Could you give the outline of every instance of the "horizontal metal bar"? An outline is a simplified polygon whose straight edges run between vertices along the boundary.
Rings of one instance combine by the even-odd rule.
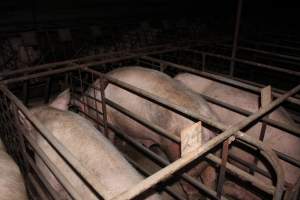
[[[285,123],[284,123],[267,118],[262,118],[260,121],[264,122],[269,125],[273,127],[275,127],[279,129],[290,133],[298,137],[300,137],[300,129],[297,127],[296,126]],[[219,100],[215,98],[208,96],[204,94],[198,94],[200,95],[209,102],[213,103],[222,107],[243,115],[245,116],[249,116],[253,114],[253,113],[249,111],[238,107],[227,103]]]
[[[112,101],[106,98],[105,101],[105,103],[122,113],[138,122],[143,125],[155,132],[162,136],[169,139],[174,142],[179,143],[180,143],[180,138],[175,135],[171,134],[167,132],[159,126],[155,125],[144,119],[142,119],[137,115],[124,108]]]
[[[257,87],[244,83],[237,81],[224,77],[201,71],[182,65],[177,64],[167,61],[147,56],[143,56],[142,59],[148,60],[156,62],[165,64],[166,66],[170,66],[179,69],[198,75],[214,80],[220,82],[236,87],[249,91],[254,93],[259,94],[261,90],[261,88]],[[300,99],[294,98],[295,97],[290,97],[286,100],[292,103],[296,104],[300,106]],[[272,94],[275,97],[279,97],[282,95],[273,91]]]
[[[1,81],[0,80],[0,84],[6,84],[13,83],[21,81],[29,80],[34,78],[38,78],[42,77],[56,74],[71,71],[83,67],[76,64],[72,64],[74,65],[58,69],[48,71],[44,72],[36,73],[37,74],[32,74],[24,76],[13,78]]]
[[[256,45],[266,46],[273,47],[279,47],[279,48],[291,50],[296,51],[300,51],[300,48],[292,47],[278,44],[266,42],[260,42],[252,40],[242,39],[241,38],[241,42],[245,42],[252,43]]]
[[[150,55],[160,53],[165,53],[171,51],[175,51],[179,49],[178,47],[173,47],[169,44],[165,44],[167,45],[149,46],[151,47],[140,48],[129,51],[123,50],[125,51],[120,51],[108,53],[89,56],[73,59],[63,61],[44,64],[30,67],[31,68],[25,68],[12,71],[8,72],[0,73],[0,77],[4,78],[4,77],[13,75],[22,74],[27,72],[30,73],[41,70],[51,70],[54,68],[61,67],[65,67],[63,66],[68,65],[76,63],[80,63],[80,64],[99,59],[106,60],[108,59],[107,56],[115,57],[119,56],[124,57],[125,60],[129,54],[129,52],[133,52],[138,55],[140,51],[147,51],[147,53],[140,53],[141,55],[148,54]],[[157,51],[149,52],[149,49],[154,49],[157,48],[165,48],[165,49]],[[112,62],[111,58],[108,62]]]
[[[287,55],[273,52],[257,49],[248,47],[240,46],[239,45],[238,49],[246,51],[249,51],[263,54],[268,55],[274,56],[276,57],[283,58],[287,59],[300,61],[300,57]],[[217,44],[217,46],[221,46],[229,48],[232,48],[232,45],[222,44]]]
[[[255,86],[259,88],[263,88],[267,86],[267,85],[257,83],[247,80],[235,77],[233,77],[231,78],[237,81],[245,83],[251,85]],[[278,93],[278,95],[281,95],[285,93],[286,91],[281,89],[275,88],[273,86],[272,91],[274,93]],[[300,100],[300,94],[296,94],[295,96],[294,94],[294,98]]]
[[[238,58],[234,58],[227,56],[219,54],[215,54],[207,52],[197,51],[198,50],[184,49],[187,51],[194,52],[192,53],[204,54],[208,56],[214,57],[217,58],[222,58],[220,59],[235,61],[240,63],[247,64],[253,66],[262,68],[284,73],[294,76],[300,77],[300,72],[299,72],[292,70],[282,68],[265,64],[261,63],[259,63],[252,61],[242,59]]]
[[[124,60],[136,57],[134,56],[125,56],[121,58],[109,59],[105,60],[96,62],[91,62],[87,64],[83,64],[71,63],[70,66],[58,69],[42,72],[28,75],[20,77],[13,78],[1,81],[0,82],[0,83],[7,84],[21,81],[28,80],[34,78],[40,78],[40,77],[52,75],[70,71],[90,66],[98,65],[107,63],[112,62]]]

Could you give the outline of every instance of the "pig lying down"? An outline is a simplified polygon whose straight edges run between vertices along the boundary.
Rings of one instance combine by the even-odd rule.
[[[27,196],[24,180],[18,166],[17,165],[13,160],[6,152],[5,148],[0,138],[0,200],[28,200]]]
[[[68,150],[73,154],[84,167],[100,180],[93,187],[105,192],[99,194],[107,200],[123,192],[141,181],[143,178],[123,157],[117,150],[89,121],[75,113],[68,111],[68,105],[71,97],[68,90],[61,94],[49,105],[31,109],[31,111],[41,122],[61,143]],[[83,199],[98,199],[75,173],[71,169],[46,141],[40,135],[36,135],[37,143],[50,159],[56,166],[75,189]],[[37,165],[43,174],[56,191],[65,199],[70,199],[70,195],[65,192],[60,184],[40,159],[36,156]],[[146,199],[153,200],[161,199],[158,195],[154,194]]]
[[[193,90],[198,93],[205,94],[206,96],[213,97],[227,103],[247,110],[253,112],[257,112],[259,108],[259,96],[255,94],[223,84],[198,76],[186,73],[176,75],[175,79],[180,81]],[[267,126],[264,141],[265,144],[270,145],[274,149],[300,160],[300,139],[292,135],[275,128]],[[226,124],[231,125],[241,120],[246,117],[238,114],[214,104],[210,104],[213,111],[217,113],[221,120]],[[291,184],[294,184],[300,175],[300,170],[285,162],[281,161],[285,174],[286,181]],[[291,119],[283,108],[279,108],[270,114],[268,118],[291,125],[297,126]],[[245,132],[258,140],[261,128],[261,123],[258,123]],[[242,158],[251,162],[255,159],[251,156],[247,155],[241,155],[241,152],[238,152]]]
[[[194,92],[179,81],[173,79],[165,74],[158,71],[140,67],[124,67],[112,71],[107,74],[108,76],[136,87],[186,109],[217,121],[219,121],[219,116],[201,96]],[[109,84],[105,90],[105,94],[106,98],[123,107],[139,117],[144,119],[164,129],[169,133],[179,137],[185,130],[189,130],[194,124],[194,122],[173,112],[147,100],[116,86]],[[107,105],[107,112],[108,122],[117,127],[149,148],[154,144],[158,144],[166,153],[169,159],[173,161],[180,158],[180,145],[160,136],[137,122]],[[196,178],[200,178],[205,185],[211,188],[215,188],[216,178],[215,170],[203,162],[187,173]],[[225,185],[224,192],[230,195],[235,194],[235,199],[259,199],[249,192],[243,191],[241,187],[231,184]],[[96,114],[94,110],[96,108],[101,111],[101,103],[95,104],[95,100],[85,97],[81,100],[88,104],[91,108],[81,105],[81,108],[91,116],[96,119]],[[201,198],[200,193],[183,182],[182,185],[187,194],[189,199],[196,199]],[[203,126],[201,137],[201,143],[204,144],[213,137],[215,136],[215,133]],[[101,95],[99,91],[95,91],[97,95],[94,95],[94,89],[91,88],[86,91],[86,95],[95,97],[101,101]],[[100,88],[100,80],[96,80],[93,84],[94,87]]]
[[[109,76],[144,90],[178,105],[208,117],[218,120],[216,116],[204,99],[179,82],[174,80],[170,77],[158,71],[139,67],[126,67],[114,70],[108,73]],[[186,128],[194,125],[194,122],[178,114],[140,97],[111,84],[109,84],[105,90],[106,98],[116,103],[142,118],[164,129],[169,133],[180,137],[181,131]],[[158,144],[166,153],[169,159],[173,161],[180,158],[180,145],[160,136],[149,129],[140,124],[109,106],[107,106],[107,111],[108,121],[112,124],[139,141],[148,147],[154,144]],[[199,169],[191,171],[189,175],[198,176],[201,174],[203,180],[206,185],[213,186],[215,177],[211,177],[211,173],[207,174],[200,173],[207,167],[206,163],[198,166]],[[202,131],[202,142],[205,143],[216,135],[210,130],[205,127]],[[191,190],[187,185],[183,185],[189,196],[193,196],[200,193]],[[94,101],[89,98],[82,99],[87,102],[90,106],[96,108]],[[95,110],[87,108],[90,115],[96,119]],[[87,95],[94,96],[94,90],[91,88],[86,91]],[[100,80],[95,80],[94,86],[99,87]],[[100,92],[96,90],[96,98],[101,99]],[[97,108],[102,108],[99,102]]]

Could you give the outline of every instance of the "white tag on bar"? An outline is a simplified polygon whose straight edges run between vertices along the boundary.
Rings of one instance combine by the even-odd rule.
[[[195,150],[201,146],[202,138],[202,125],[201,121],[199,121],[191,126],[186,128],[181,131],[181,155],[182,157],[190,152]]]
[[[267,105],[271,103],[272,99],[272,89],[270,85],[266,87],[261,90],[261,107],[265,107]]]

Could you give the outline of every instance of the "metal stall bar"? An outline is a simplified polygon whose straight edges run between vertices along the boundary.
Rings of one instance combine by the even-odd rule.
[[[150,93],[135,87],[123,82],[106,75],[106,76],[94,70],[86,68],[85,70],[89,72],[97,74],[102,77],[103,76],[111,83],[115,85],[131,92],[146,99],[156,103],[164,107],[166,107],[182,115],[190,117],[191,116],[195,119],[200,120],[214,127],[216,127],[222,130],[224,130],[228,127],[220,123],[207,118],[206,116],[202,116],[192,113],[191,113],[185,109],[179,106],[177,106],[171,103],[166,100],[154,95],[150,94]],[[151,125],[144,120],[144,121],[138,120],[143,123],[142,124],[147,126],[149,128],[150,126],[152,130],[154,130],[158,128],[156,127],[151,127]],[[124,108],[121,108],[123,111],[124,115],[125,113],[130,114],[130,112],[126,110],[124,112]],[[136,118],[138,117],[133,114],[130,116],[135,119],[138,119]],[[116,109],[117,107],[120,111],[120,105],[115,107]],[[260,148],[262,148],[262,150],[266,150],[261,146],[260,144]],[[162,135],[168,135],[170,134],[166,133]],[[267,192],[272,192],[271,190],[267,190]],[[111,103],[111,101],[106,100],[106,101]],[[162,131],[162,129],[160,129],[160,134]],[[269,160],[271,164],[273,162]],[[266,187],[264,188],[268,188],[270,187]]]
[[[98,192],[100,194],[105,194],[106,192],[99,189],[93,188],[94,183],[98,183],[96,178],[93,174],[86,170],[86,168],[62,145],[37,119],[22,103],[18,98],[11,93],[6,86],[0,84],[0,88],[5,95],[13,102],[16,104],[16,105],[33,125],[36,127],[44,138],[65,161],[82,176],[85,180],[85,182],[89,184],[93,190]],[[56,168],[48,158],[46,154],[36,145],[31,141],[34,141],[29,138],[26,139],[31,143],[32,147],[40,154],[42,159],[48,160],[47,165],[53,171],[58,179],[64,183],[63,185],[65,186],[75,199],[82,199],[77,193],[77,192],[64,177]],[[27,134],[23,136],[28,137]]]
[[[208,96],[204,94],[198,94],[201,96],[207,101],[235,112],[241,114],[245,116],[249,116],[253,114],[253,113],[249,111],[238,107],[227,103],[219,100],[215,98]],[[300,132],[299,128],[293,125],[288,124],[277,121],[267,118],[262,118],[260,121],[284,131],[288,132],[298,137],[300,137]]]
[[[240,27],[240,23],[242,7],[243,0],[238,0],[238,5],[236,19],[235,29],[233,45],[231,58],[232,58],[230,65],[230,76],[233,77],[234,75],[234,68],[236,55],[237,50],[238,46],[239,35]]]
[[[241,41],[242,41],[255,44],[257,47],[258,45],[265,46],[273,47],[277,48],[276,47],[289,50],[296,51],[300,51],[300,48],[288,46],[279,44],[276,44],[268,42],[262,42],[251,40],[245,39],[241,39]]]
[[[64,67],[65,65],[69,65],[75,63],[82,63],[91,61],[101,59],[107,60],[106,56],[114,57],[119,56],[124,57],[128,56],[129,52],[127,51],[118,51],[120,52],[116,52],[103,54],[88,56],[80,58],[56,62],[45,64],[40,65],[28,68],[20,69],[8,72],[0,73],[0,76],[5,78],[5,77],[13,75],[21,74],[27,72],[34,72],[40,70],[47,70],[59,67]],[[149,52],[151,53],[147,52],[147,48],[148,49],[161,47],[165,47],[162,45],[160,46],[154,46],[146,48],[142,48],[137,50],[133,50],[134,53],[143,55],[144,54],[148,54],[165,53],[171,51],[175,51],[179,49],[178,47],[172,47],[166,46],[170,48],[166,49],[160,50]],[[138,51],[146,51],[146,52],[140,52]]]
[[[257,67],[268,69],[278,72],[280,72],[295,76],[299,76],[300,78],[300,72],[299,72],[292,70],[282,68],[269,65],[255,62],[253,61],[246,60],[237,58],[233,58],[223,55],[210,53],[208,52],[197,51],[197,50],[186,49],[184,50],[192,52],[194,53],[203,54],[203,53],[207,55],[208,56],[219,58],[226,60],[231,60],[242,63],[250,65]]]
[[[208,151],[224,141],[225,140],[234,135],[236,135],[239,130],[245,127],[249,124],[262,117],[270,112],[277,107],[283,102],[290,96],[300,91],[300,85],[294,88],[281,97],[277,99],[254,114],[242,121],[237,123],[229,128],[221,134],[212,139],[198,149],[175,161],[166,167],[162,169],[148,178],[142,181],[134,187],[121,194],[111,200],[129,200],[135,197],[141,193],[145,191],[161,181],[166,179],[179,170]],[[281,199],[283,185],[280,179],[277,183],[277,189],[273,199]]]
[[[259,53],[263,54],[277,57],[286,59],[300,61],[300,57],[296,56],[287,55],[273,52],[262,50],[257,49],[248,47],[247,47],[242,46],[238,47],[238,49],[246,51],[250,51],[252,52]],[[221,44],[217,44],[218,46],[222,46],[231,48],[233,46],[231,45]],[[283,62],[285,61],[283,60],[282,60]]]
[[[104,61],[91,62],[87,64],[82,64],[72,63],[68,63],[71,65],[63,68],[62,68],[49,71],[32,74],[26,76],[13,78],[1,81],[0,82],[1,83],[7,84],[16,82],[21,81],[28,80],[33,78],[37,78],[45,76],[52,75],[65,72],[74,70],[86,67],[88,66],[97,65],[103,64],[109,62],[113,62],[120,61],[137,57],[132,55],[130,56],[126,56],[119,58],[103,60]]]
[[[167,61],[147,56],[143,56],[142,59],[148,60],[156,62],[166,64],[164,65],[170,66],[187,71],[188,72],[198,75],[220,82],[236,87],[241,88],[248,91],[255,93],[260,93],[261,89],[262,88],[260,88],[247,84],[237,81],[224,77],[206,72],[204,72],[182,65],[177,64]],[[295,104],[300,106],[300,99],[294,98],[295,97],[290,97],[286,100],[288,101]],[[275,97],[279,97],[282,96],[278,93],[272,92],[272,95]]]

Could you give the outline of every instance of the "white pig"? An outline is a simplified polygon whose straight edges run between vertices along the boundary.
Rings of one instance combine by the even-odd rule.
[[[33,108],[31,111],[41,122],[56,138],[68,150],[77,158],[79,162],[99,180],[94,187],[99,189],[104,192],[100,195],[106,199],[109,199],[125,191],[133,186],[143,179],[143,178],[123,157],[119,152],[89,121],[75,113],[67,110],[70,99],[69,91],[65,91],[56,98],[50,105]],[[42,136],[38,135],[37,142],[49,158],[57,167],[76,190],[83,199],[97,199],[96,197],[82,181],[70,168],[46,141]],[[68,199],[70,198],[68,194],[62,190],[62,187],[38,157],[36,155],[36,161],[43,174],[47,179],[56,191],[60,193],[63,198]],[[161,199],[157,194],[153,194],[146,199],[153,200]]]
[[[28,199],[24,182],[24,180],[19,168],[12,158],[8,155],[2,142],[0,138],[0,200],[26,200]]]

